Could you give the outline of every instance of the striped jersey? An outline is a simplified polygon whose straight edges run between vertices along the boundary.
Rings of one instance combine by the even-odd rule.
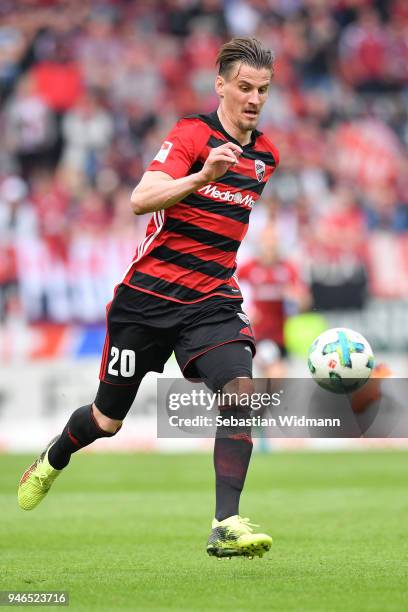
[[[193,303],[217,295],[242,299],[235,272],[237,251],[247,231],[250,213],[252,208],[261,195],[266,183],[276,168],[279,158],[277,150],[268,138],[257,130],[252,131],[251,143],[243,146],[225,131],[216,112],[206,115],[195,115],[181,119],[167,137],[158,153],[146,170],[161,171],[176,179],[200,171],[211,149],[230,141],[239,145],[243,150],[237,164],[230,168],[224,175],[200,188],[170,207],[153,213],[147,228],[145,239],[138,245],[134,258],[125,274],[124,283],[138,290],[163,298],[182,303]]]

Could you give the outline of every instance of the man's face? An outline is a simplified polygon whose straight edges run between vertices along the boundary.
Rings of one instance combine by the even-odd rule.
[[[258,69],[242,63],[237,63],[231,67],[229,72],[225,77],[218,75],[216,81],[216,91],[221,99],[221,103],[223,110],[231,122],[243,132],[247,131],[251,131],[255,129],[259,120],[260,113],[267,98],[272,74],[270,70],[266,68]]]

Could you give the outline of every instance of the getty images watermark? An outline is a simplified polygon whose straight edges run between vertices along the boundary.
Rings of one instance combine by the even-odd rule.
[[[193,388],[188,392],[171,392],[168,396],[168,410],[174,412],[187,407],[200,408],[208,412],[212,412],[220,407],[226,408],[233,407],[238,405],[251,411],[258,411],[273,406],[280,406],[281,402],[281,396],[282,391],[271,393],[266,392],[242,393],[241,394],[220,392],[215,393],[201,389]],[[179,420],[184,418],[178,414],[169,416],[171,426],[179,426]],[[209,419],[211,417],[198,414],[194,418],[198,419],[203,418]],[[220,415],[216,417],[216,425],[221,424],[222,418]],[[259,419],[259,415],[251,417],[251,421],[256,418]],[[253,425],[257,424],[254,420]]]
[[[251,427],[253,437],[319,437],[324,438],[347,437],[408,437],[408,421],[405,399],[408,394],[408,384],[406,379],[394,379],[388,382],[390,389],[361,409],[360,404],[357,410],[353,395],[337,395],[320,388],[312,379],[254,379],[254,393],[238,393],[212,392],[202,381],[192,382],[181,379],[158,379],[158,407],[157,434],[159,438],[213,437],[221,426],[234,428]],[[241,406],[239,412],[228,410],[237,406]]]
[[[267,414],[267,409],[281,406],[283,390],[272,393],[265,392],[243,393],[227,393],[221,392],[213,393],[203,390],[193,389],[189,392],[173,392],[168,395],[168,410],[176,413],[168,416],[170,426],[178,428],[187,427],[208,427],[214,425],[218,426],[243,427],[275,427],[279,426],[288,427],[303,427],[312,425],[323,425],[327,427],[341,427],[341,418],[308,418],[304,415],[299,416],[295,414],[278,414],[274,416]],[[202,409],[212,414],[198,414],[187,417],[179,412],[185,407]],[[230,415],[225,417],[225,409],[240,405],[240,416]],[[224,414],[213,415],[214,410],[221,407]]]

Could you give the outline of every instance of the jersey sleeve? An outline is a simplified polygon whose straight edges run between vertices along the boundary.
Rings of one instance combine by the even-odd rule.
[[[271,142],[270,138],[266,137],[266,139],[268,146],[269,149],[272,154],[275,161],[276,167],[277,168],[280,162],[280,157],[279,152],[276,146]]]
[[[261,141],[264,148],[264,150],[269,151],[273,158],[275,163],[275,168],[277,168],[280,162],[280,157],[278,149],[272,142],[270,138],[265,134],[263,133],[261,137]]]
[[[276,164],[276,166],[277,168],[280,162],[280,156],[279,151],[275,145],[271,143],[270,144],[271,148],[273,156],[274,156]]]
[[[189,171],[207,144],[209,136],[209,129],[207,125],[198,119],[181,119],[171,131],[163,142],[160,149],[153,160],[147,168],[146,171],[161,171],[171,176],[175,179],[188,175]]]

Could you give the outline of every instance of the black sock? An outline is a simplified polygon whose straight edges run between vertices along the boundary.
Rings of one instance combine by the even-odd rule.
[[[239,502],[251,456],[253,446],[250,427],[245,427],[222,425],[217,428],[214,450],[214,465],[216,477],[216,507],[215,516],[217,520],[221,521],[231,516],[239,514]],[[248,418],[250,413],[231,409],[221,411],[222,417],[229,419],[232,415],[236,418]]]
[[[92,410],[92,405],[86,405],[74,411],[59,437],[49,450],[48,459],[51,466],[56,469],[62,469],[67,466],[70,460],[71,454],[90,444],[100,437],[112,437],[115,433],[107,432],[101,429],[94,418]]]

